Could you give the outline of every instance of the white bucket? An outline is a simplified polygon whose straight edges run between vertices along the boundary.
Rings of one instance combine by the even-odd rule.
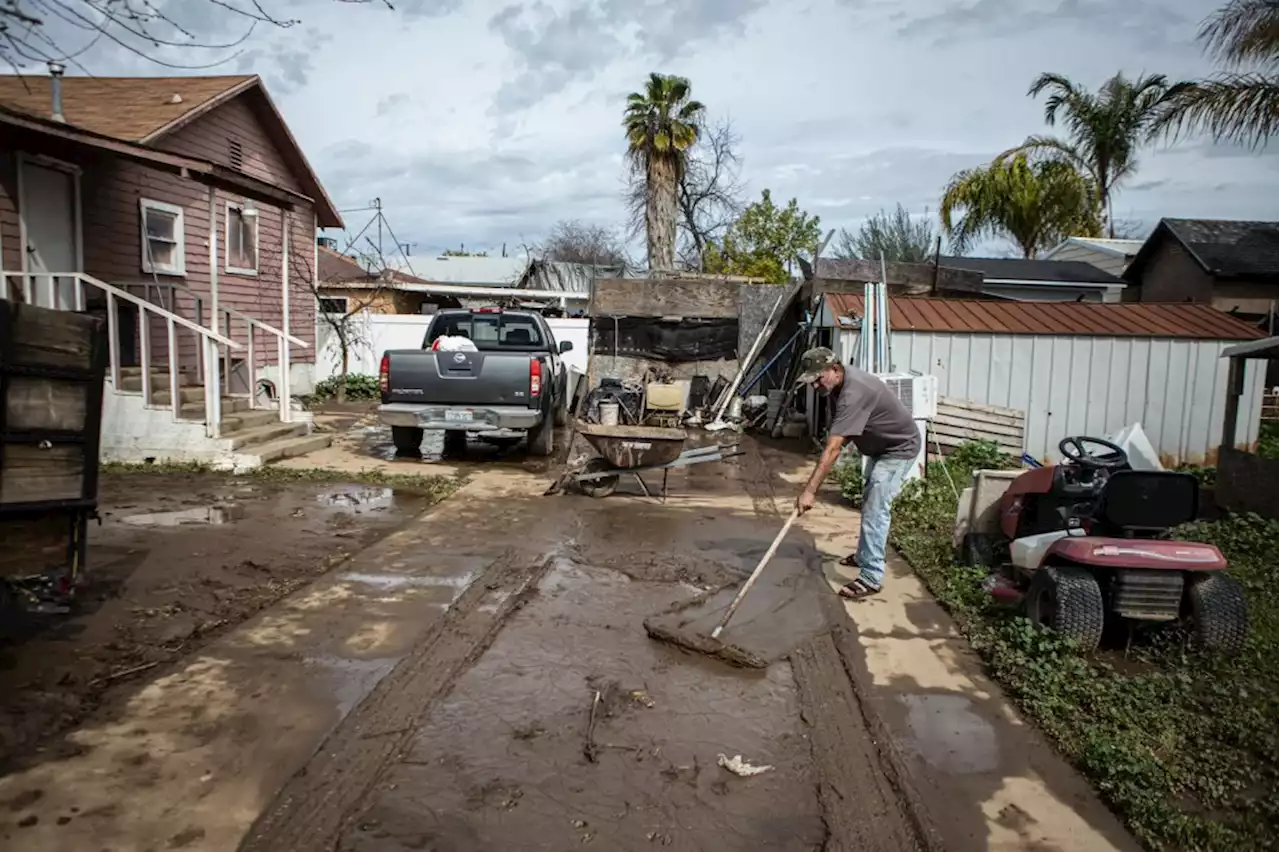
[[[767,405],[766,422],[773,423],[776,419],[786,397],[786,391],[782,389],[775,389],[767,391]]]
[[[619,407],[618,403],[601,402],[599,406],[600,424],[607,426],[618,426]]]

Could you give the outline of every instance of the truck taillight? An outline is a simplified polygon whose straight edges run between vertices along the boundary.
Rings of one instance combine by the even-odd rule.
[[[379,384],[380,392],[384,394],[388,392],[389,388],[389,368],[390,366],[389,355],[384,353],[380,361],[379,376]]]
[[[530,384],[530,397],[537,397],[540,395],[542,379],[542,369],[541,362],[536,358],[531,358],[529,378]]]

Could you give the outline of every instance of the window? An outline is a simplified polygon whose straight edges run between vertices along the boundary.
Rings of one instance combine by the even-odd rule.
[[[338,314],[345,315],[348,311],[348,299],[344,297],[322,297],[318,299],[320,313],[331,314]]]
[[[184,220],[182,207],[146,199],[140,199],[141,223],[141,268],[143,272],[164,275],[185,276]]]
[[[462,336],[471,339],[479,351],[487,351],[509,349],[520,351],[539,351],[543,345],[542,336],[535,321],[530,316],[496,313],[454,314],[437,315],[430,328],[423,348],[428,348],[441,336]]]
[[[226,254],[225,265],[227,272],[251,275],[257,275],[258,259],[258,210],[228,203],[226,219]]]

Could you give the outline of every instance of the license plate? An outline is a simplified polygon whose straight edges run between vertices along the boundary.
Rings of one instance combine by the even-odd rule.
[[[444,419],[448,422],[471,422],[473,419],[473,413],[470,411],[446,410]]]

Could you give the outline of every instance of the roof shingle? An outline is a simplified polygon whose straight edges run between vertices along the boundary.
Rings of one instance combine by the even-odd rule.
[[[1209,273],[1225,277],[1275,277],[1280,269],[1278,258],[1278,245],[1280,233],[1277,222],[1224,220],[1180,219],[1165,218],[1162,222]]]
[[[69,76],[62,79],[63,116],[70,125],[109,137],[134,142],[144,142],[159,131],[212,101],[254,81],[254,76],[233,76],[136,78],[108,78]],[[52,117],[51,77],[0,75],[0,103],[18,112],[47,120]]]
[[[1253,340],[1263,336],[1258,329],[1208,305],[1191,304],[982,301],[920,297],[890,297],[890,323],[893,331],[996,334],[1131,337],[1161,337],[1208,340]],[[836,316],[861,316],[864,311],[862,294],[828,293],[826,303]]]

